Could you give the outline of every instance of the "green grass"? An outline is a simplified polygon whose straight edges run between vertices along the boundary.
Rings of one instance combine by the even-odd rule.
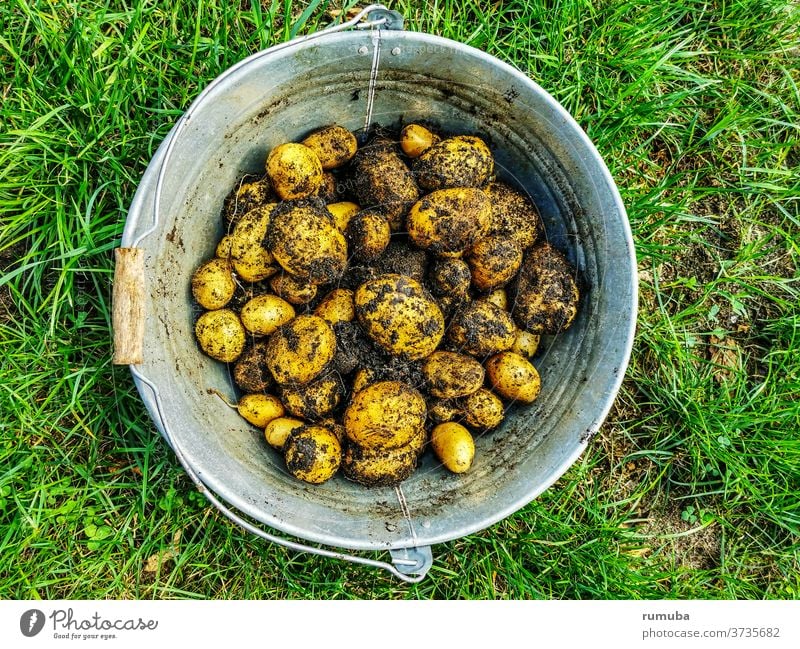
[[[799,279],[800,113],[800,11],[786,2],[739,0],[720,2],[694,0],[393,3],[407,18],[406,27],[460,40],[516,65],[553,94],[580,122],[607,161],[629,211],[640,263],[641,309],[633,358],[614,411],[580,460],[543,496],[489,530],[435,547],[435,565],[423,583],[409,587],[379,571],[289,552],[254,539],[207,507],[154,429],[125,369],[110,366],[110,287],[113,259],[134,190],[155,149],[190,101],[217,74],[259,48],[320,28],[328,5],[267,2],[131,2],[11,0],[0,5],[0,427],[0,598],[795,598],[800,596],[800,438],[800,350]]]

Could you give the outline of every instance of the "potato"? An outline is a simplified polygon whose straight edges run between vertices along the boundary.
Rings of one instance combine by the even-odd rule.
[[[533,402],[539,394],[541,386],[540,377],[535,367],[527,360],[518,354],[507,351],[493,356],[486,361],[486,372],[490,383],[499,395],[507,399],[529,403]]]
[[[411,207],[406,219],[408,232],[411,239],[418,247],[439,254],[460,253],[476,243],[487,233],[491,208],[488,198],[482,190],[474,188],[453,188],[435,191],[425,196]]]
[[[504,405],[499,397],[485,388],[481,388],[475,392],[459,400],[464,421],[469,426],[481,431],[490,430],[496,427],[503,421],[505,413]]]
[[[345,268],[348,256],[347,245],[344,236],[336,227],[332,217],[322,204],[309,202],[301,204],[284,203],[273,211],[267,230],[265,239],[267,247],[281,267],[294,276],[316,285],[333,281],[341,275]]]
[[[400,144],[401,148],[406,155],[412,158],[416,158],[440,140],[440,138],[423,126],[416,124],[409,124],[403,128],[400,134]]]
[[[504,288],[499,288],[492,291],[487,295],[483,299],[493,304],[499,308],[504,310],[508,310],[508,296]]]
[[[495,181],[487,185],[484,190],[489,197],[492,206],[491,223],[488,234],[494,236],[500,236],[517,241],[524,251],[536,242],[543,227],[537,209],[527,197],[503,182]]]
[[[271,421],[283,416],[285,412],[284,407],[280,399],[272,395],[260,393],[244,394],[239,400],[237,407],[239,414],[250,423],[263,429]]]
[[[270,287],[277,295],[293,305],[300,305],[305,304],[313,300],[317,293],[317,286],[308,282],[297,278],[285,272],[280,272],[272,277],[270,281]]]
[[[323,426],[305,426],[289,433],[284,446],[284,452],[287,469],[294,477],[311,484],[320,484],[331,478],[337,471],[341,463],[342,453],[341,445],[333,432]]]
[[[446,399],[469,395],[479,389],[483,384],[485,372],[480,363],[473,358],[452,352],[444,351],[437,351],[426,358],[422,368],[428,387],[429,391],[433,396]]]
[[[355,260],[364,261],[372,261],[382,254],[390,242],[391,230],[388,221],[378,212],[371,210],[364,210],[351,218],[345,231],[345,235],[348,243],[348,249]]]
[[[248,212],[240,218],[230,236],[230,256],[236,273],[244,280],[250,282],[256,282],[269,277],[277,271],[272,254],[263,244],[263,240],[276,204],[267,204],[254,209]]]
[[[341,202],[329,203],[326,208],[333,218],[336,226],[343,234],[345,232],[351,218],[361,211],[361,207],[357,204],[352,202],[345,201]]]
[[[540,336],[524,330],[519,330],[515,341],[510,351],[512,351],[530,360],[535,354],[538,349],[540,341]]]
[[[239,357],[244,348],[246,340],[245,330],[237,314],[232,310],[224,308],[205,312],[198,319],[195,326],[195,334],[202,351],[212,358],[224,362],[233,362]]]
[[[489,236],[480,240],[467,252],[465,259],[471,271],[472,283],[475,288],[480,291],[490,291],[504,285],[515,276],[521,265],[523,256],[522,250],[518,243],[512,239],[500,236]]]
[[[281,398],[288,412],[293,415],[308,420],[318,420],[332,412],[339,404],[344,394],[344,387],[340,378],[334,374],[330,374],[303,385],[291,386],[283,386],[281,390]]]
[[[355,291],[355,307],[358,320],[370,338],[391,354],[414,360],[424,358],[435,350],[444,335],[444,318],[437,305],[417,281],[403,275],[387,274],[364,283]]]
[[[227,259],[214,258],[207,261],[197,268],[192,275],[191,286],[193,295],[198,304],[205,309],[212,310],[223,308],[229,303],[235,292],[236,286],[233,276],[231,265]]]
[[[267,391],[273,383],[272,377],[266,362],[266,354],[267,340],[258,340],[246,347],[234,364],[232,372],[235,384],[244,392],[255,393],[262,393]]]
[[[342,469],[345,477],[368,487],[385,486],[395,486],[410,476],[416,468],[418,458],[427,436],[424,429],[419,429],[418,434],[406,445],[392,449],[375,449],[352,443],[348,444],[342,460]]]
[[[469,431],[462,425],[452,422],[446,422],[435,426],[431,433],[431,446],[436,456],[448,470],[454,473],[464,473],[471,467],[475,453],[474,441]]]
[[[319,422],[319,425],[324,427],[333,432],[341,444],[345,444],[346,436],[344,426],[333,419],[327,418]]]
[[[215,256],[222,259],[229,260],[231,256],[232,237],[230,234],[226,234],[219,242],[215,250]]]
[[[420,194],[413,175],[397,153],[383,145],[372,145],[361,149],[354,159],[354,167],[355,193],[359,204],[364,207],[379,210],[386,218],[393,232],[401,230],[403,226],[403,217],[410,206],[418,200]]]
[[[277,417],[266,424],[264,434],[268,444],[277,450],[282,451],[289,434],[294,431],[304,427],[305,423],[301,420],[288,417]]]
[[[344,414],[343,422],[348,439],[363,448],[380,449],[392,449],[408,445],[424,426],[426,418],[426,406],[424,398],[416,389],[397,381],[383,381],[370,385],[354,394]]]
[[[316,131],[300,142],[313,151],[319,160],[323,170],[329,170],[342,166],[352,159],[357,150],[357,140],[351,132],[339,125],[330,125]]]
[[[314,310],[314,314],[322,318],[332,325],[342,322],[349,322],[355,320],[354,294],[352,290],[339,288],[332,291],[326,295]]]
[[[448,332],[448,339],[461,350],[479,358],[510,349],[516,339],[517,329],[509,313],[499,308],[486,300],[477,300],[467,304],[457,311],[452,320]]]
[[[318,192],[324,181],[321,162],[313,150],[301,144],[293,143],[285,143],[274,148],[269,154],[266,161],[266,171],[275,192],[281,200],[295,200],[309,197]]]
[[[357,371],[353,378],[351,388],[353,394],[363,389],[375,381],[376,377],[375,371],[368,368],[362,368]]]
[[[429,190],[439,190],[447,188],[479,187],[489,180],[494,170],[494,161],[490,150],[479,137],[459,135],[444,139],[431,146],[412,162],[412,168],[420,187]]]
[[[280,327],[270,336],[267,348],[267,364],[276,382],[281,385],[302,385],[308,383],[321,374],[334,357],[336,346],[335,334],[330,325],[320,317],[312,315],[299,315],[288,323]]]
[[[330,171],[323,171],[323,181],[320,187],[313,196],[321,200],[325,203],[336,203],[339,199],[337,178]]]
[[[472,279],[470,268],[462,259],[441,258],[435,260],[429,273],[429,283],[434,294],[438,296],[459,296],[463,297],[467,295]]]
[[[428,415],[431,420],[436,423],[441,423],[455,420],[462,416],[462,411],[454,402],[444,399],[436,399],[428,402]]]
[[[248,212],[263,205],[276,202],[276,197],[271,187],[269,180],[266,176],[259,179],[247,180],[247,176],[241,179],[225,199],[223,207],[223,219],[225,224],[226,232],[231,232],[233,228],[241,217]]]
[[[562,254],[550,244],[544,243],[531,249],[516,279],[513,300],[512,315],[520,327],[534,334],[556,334],[566,330],[573,322],[578,312],[579,292],[576,281],[576,272]]]
[[[291,304],[275,295],[264,294],[254,297],[243,306],[240,312],[240,316],[243,326],[251,333],[257,335],[268,335],[272,333],[280,326],[287,323],[295,317],[295,311]]]

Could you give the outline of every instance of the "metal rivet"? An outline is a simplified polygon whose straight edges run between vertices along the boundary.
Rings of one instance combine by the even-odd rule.
[[[366,54],[368,51],[368,47],[366,46],[361,46],[360,48],[359,46],[358,53],[361,54]]]
[[[400,47],[396,47],[391,50],[391,54],[397,56],[395,55],[399,55],[401,53],[401,49]]]

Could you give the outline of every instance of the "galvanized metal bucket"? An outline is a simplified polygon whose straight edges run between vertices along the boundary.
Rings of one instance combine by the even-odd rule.
[[[422,579],[432,562],[431,546],[483,530],[524,506],[556,481],[579,456],[606,417],[622,381],[632,345],[637,301],[635,253],[626,213],[614,183],[598,152],[574,120],[549,94],[519,71],[479,50],[432,35],[402,31],[402,17],[381,7],[370,7],[350,23],[252,55],[224,73],[203,91],[159,148],[142,179],[126,220],[115,288],[115,329],[139,327],[131,336],[134,350],[145,340],[140,358],[119,350],[115,361],[129,363],[141,395],[156,425],[200,490],[227,516],[258,536],[288,547],[384,568],[408,582]],[[513,409],[500,429],[477,437],[474,467],[464,475],[449,474],[428,454],[415,474],[398,488],[367,489],[338,476],[321,486],[304,485],[288,474],[279,456],[267,447],[261,435],[209,391],[216,390],[233,397],[233,385],[226,367],[200,354],[194,339],[190,277],[199,262],[211,257],[222,232],[219,214],[225,194],[243,173],[262,171],[266,152],[280,143],[298,140],[316,127],[335,122],[355,131],[373,123],[393,125],[400,121],[431,120],[446,132],[483,134],[495,153],[498,175],[528,192],[541,211],[549,240],[566,253],[579,270],[584,289],[578,320],[567,333],[543,341],[543,352],[536,362],[544,388],[533,406]],[[390,550],[391,562],[355,555],[353,551]],[[127,264],[124,252],[135,253],[140,267]]]

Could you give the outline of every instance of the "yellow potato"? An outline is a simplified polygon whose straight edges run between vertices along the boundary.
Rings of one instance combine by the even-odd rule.
[[[283,416],[272,420],[265,425],[265,438],[268,444],[281,452],[290,433],[304,427],[305,423],[301,420]]]
[[[387,274],[364,283],[355,291],[355,306],[358,320],[369,336],[384,349],[394,355],[401,355],[410,360],[421,359],[433,352],[441,340],[444,333],[444,318],[439,308],[418,282],[406,276],[397,274]]]
[[[349,322],[355,319],[354,292],[348,289],[343,289],[339,288],[332,291],[320,302],[314,311],[314,314],[321,317],[332,325],[342,322]]]
[[[345,412],[343,422],[348,439],[363,448],[390,449],[407,445],[417,436],[424,427],[426,416],[426,406],[424,398],[416,389],[397,381],[383,381],[369,385],[354,394]]]
[[[449,351],[437,351],[426,358],[422,367],[422,371],[427,383],[429,391],[433,396],[446,399],[469,395],[479,389],[483,384],[485,372],[480,363],[471,357]]]
[[[519,330],[515,341],[510,351],[512,351],[530,360],[535,354],[538,349],[540,341],[540,336],[524,330]]]
[[[344,387],[340,378],[334,374],[330,374],[303,385],[285,386],[281,388],[281,398],[288,412],[293,415],[308,420],[318,420],[327,415],[337,407],[344,394]]]
[[[467,304],[456,312],[448,329],[448,338],[459,350],[478,357],[486,356],[510,349],[513,345],[517,334],[517,329],[509,313],[499,308],[486,300],[476,300]]]
[[[272,255],[264,245],[263,240],[276,204],[268,204],[254,209],[248,212],[239,219],[230,236],[230,256],[236,273],[244,280],[248,282],[257,282],[269,277],[275,273],[277,269]]]
[[[302,144],[312,150],[320,161],[323,170],[329,170],[345,165],[357,152],[357,140],[351,132],[339,125],[331,125],[316,131],[303,140]]]
[[[403,217],[407,210],[419,197],[419,190],[412,174],[399,155],[384,143],[377,143],[361,149],[354,159],[354,167],[355,193],[359,204],[366,208],[372,208],[381,212],[386,218],[393,232],[399,231],[403,225]]]
[[[215,253],[216,257],[224,259],[229,260],[231,256],[232,237],[230,234],[226,234],[219,242],[216,248]]]
[[[437,254],[458,254],[471,247],[485,235],[488,229],[491,206],[488,198],[482,190],[475,188],[450,188],[431,192],[413,205],[408,214],[406,220],[409,235],[416,246]]]
[[[330,203],[326,206],[328,211],[333,217],[336,227],[344,234],[351,218],[361,211],[361,207],[356,203],[345,201],[340,202]]]
[[[378,450],[367,448],[351,443],[346,448],[342,462],[342,469],[345,477],[368,487],[387,486],[395,486],[410,476],[416,468],[419,452],[411,446],[405,446],[394,449],[382,449]]]
[[[373,369],[363,368],[356,372],[352,381],[351,389],[353,394],[368,386],[369,384],[375,382],[376,374]]]
[[[205,309],[210,310],[220,309],[227,305],[233,297],[236,287],[229,261],[221,258],[214,258],[200,265],[193,274],[191,282],[192,293],[198,304]]]
[[[251,180],[241,179],[225,199],[223,209],[223,217],[227,232],[231,231],[241,217],[248,212],[263,205],[276,202],[276,197],[272,189],[268,178],[264,178]]]
[[[390,242],[391,230],[388,221],[378,212],[370,210],[365,210],[350,218],[345,233],[348,244],[348,250],[355,260],[364,261],[372,261],[382,254]]]
[[[333,281],[341,275],[345,268],[348,256],[347,245],[343,234],[337,229],[330,213],[322,205],[285,203],[273,211],[267,231],[266,240],[267,247],[281,267],[294,276],[316,285]]]
[[[242,323],[249,332],[256,335],[269,335],[282,325],[287,323],[295,317],[295,311],[291,304],[275,295],[263,294],[250,299],[241,309],[240,316]]]
[[[460,135],[444,139],[428,148],[417,158],[413,160],[412,167],[420,187],[431,190],[460,187],[479,187],[489,180],[494,170],[494,161],[490,150],[479,137]]]
[[[538,211],[531,201],[524,195],[503,182],[495,181],[487,185],[484,190],[489,197],[492,209],[488,234],[494,236],[499,236],[515,240],[523,250],[530,248],[537,240],[539,236],[539,231],[543,229]]]
[[[481,388],[475,392],[460,400],[464,421],[468,426],[480,430],[489,430],[495,428],[503,421],[505,413],[504,405],[499,397],[485,388]]]
[[[302,385],[308,383],[321,374],[333,359],[336,349],[336,339],[334,331],[328,323],[320,317],[312,315],[299,315],[286,324],[280,327],[270,336],[267,348],[267,364],[276,382],[281,385]]]
[[[234,381],[241,390],[252,393],[262,393],[267,391],[273,383],[271,374],[266,363],[266,353],[267,341],[263,339],[253,341],[241,354],[234,364],[232,373]]]
[[[341,444],[345,444],[346,436],[344,426],[333,419],[328,418],[323,420],[319,422],[319,425],[324,427],[333,432]]]
[[[462,425],[452,422],[445,422],[434,427],[431,434],[431,446],[436,456],[448,470],[454,473],[464,473],[471,467],[475,453],[474,441],[469,431]]]
[[[287,469],[294,477],[311,484],[320,484],[331,478],[337,471],[340,465],[342,456],[342,448],[335,434],[326,428],[318,425],[304,427],[290,432],[283,447]]]
[[[412,158],[418,157],[429,148],[440,140],[440,138],[423,126],[416,124],[409,124],[403,128],[400,134],[400,144],[401,148],[406,155]]]
[[[269,422],[284,415],[284,407],[279,398],[272,395],[257,393],[259,394],[247,394],[242,396],[238,402],[237,409],[240,415],[250,423],[261,428],[266,427]]]
[[[536,246],[530,250],[517,278],[512,315],[520,327],[534,334],[557,334],[567,329],[573,322],[578,312],[579,292],[576,279],[577,274],[562,253],[549,244],[545,243]]]
[[[504,288],[498,288],[489,293],[484,299],[501,309],[506,310],[508,309],[508,296]]]
[[[270,287],[277,295],[293,305],[300,305],[305,304],[313,300],[316,295],[318,290],[316,285],[308,283],[307,281],[301,280],[285,272],[281,272],[270,278]]]
[[[530,403],[536,399],[541,389],[541,381],[537,370],[530,362],[518,354],[507,351],[493,356],[486,361],[486,371],[489,381],[497,393],[506,399]]]
[[[429,274],[431,289],[437,296],[454,296],[465,297],[468,293],[472,278],[470,269],[466,262],[460,259],[452,258],[441,258],[435,260]]]
[[[213,358],[222,362],[234,362],[243,351],[246,340],[245,330],[239,318],[235,312],[229,309],[219,309],[203,313],[198,319],[195,326],[196,339],[204,353]]]
[[[437,400],[428,401],[428,416],[433,422],[440,423],[456,420],[462,415],[461,409],[457,405],[449,400]]]
[[[490,291],[505,284],[514,277],[522,264],[523,254],[522,250],[518,243],[512,239],[500,236],[489,236],[480,240],[468,251],[465,258],[470,267],[473,286],[480,291]]]
[[[322,164],[313,150],[301,144],[293,143],[285,143],[274,148],[269,154],[266,161],[266,171],[272,185],[279,198],[283,200],[295,200],[309,197],[317,193],[324,183]]]

